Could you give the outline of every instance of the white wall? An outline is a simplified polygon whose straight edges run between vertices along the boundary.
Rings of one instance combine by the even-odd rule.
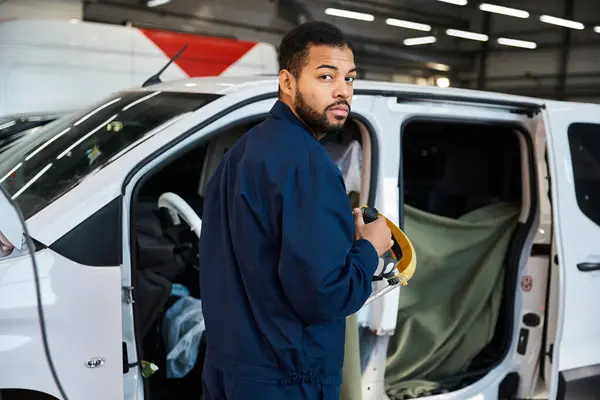
[[[11,19],[15,18],[24,19],[36,19],[40,18],[47,19],[82,19],[83,15],[83,0],[7,0],[0,3],[0,19]]]

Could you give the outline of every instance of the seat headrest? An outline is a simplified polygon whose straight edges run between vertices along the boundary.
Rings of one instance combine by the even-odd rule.
[[[243,136],[246,131],[246,128],[239,128],[219,135],[209,142],[209,143],[204,161],[198,189],[198,194],[202,197],[204,197],[208,182],[224,158],[226,152]]]

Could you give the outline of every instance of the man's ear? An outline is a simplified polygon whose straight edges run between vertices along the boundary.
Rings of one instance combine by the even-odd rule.
[[[281,92],[293,98],[292,93],[294,92],[296,83],[294,76],[287,70],[280,70],[279,77],[279,85]]]

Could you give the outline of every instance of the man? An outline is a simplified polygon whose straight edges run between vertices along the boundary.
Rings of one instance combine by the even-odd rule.
[[[228,152],[207,186],[200,243],[201,292],[206,323],[207,349],[203,378],[204,395],[207,400],[228,399],[260,400],[295,399],[338,399],[344,353],[345,319],[360,309],[370,294],[372,278],[380,256],[391,247],[391,233],[382,218],[365,226],[360,210],[352,211],[345,189],[341,173],[318,140],[328,133],[341,132],[350,110],[356,73],[351,47],[341,32],[333,26],[322,22],[311,22],[298,26],[285,36],[280,45],[279,99],[266,120],[245,134]]]

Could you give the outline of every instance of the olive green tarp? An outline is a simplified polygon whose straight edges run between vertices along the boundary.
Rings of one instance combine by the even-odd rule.
[[[401,289],[396,333],[389,343],[386,371],[386,391],[391,400],[411,398],[437,388],[437,381],[460,374],[468,367],[470,362],[491,340],[494,334],[502,295],[504,278],[504,264],[511,236],[517,223],[519,208],[508,204],[495,204],[471,212],[457,219],[446,218],[405,206],[404,221],[404,230],[414,245],[417,256],[417,270],[409,284]],[[341,400],[361,400],[359,349],[356,317],[352,316],[347,321],[346,343]]]
[[[471,212],[457,219],[446,218],[406,206],[404,217],[404,230],[413,243],[417,256],[417,266],[415,274],[407,286],[401,289],[396,332],[389,343],[386,370],[386,390],[391,400],[410,398],[420,393],[434,389],[437,381],[463,373],[471,361],[491,340],[494,334],[503,291],[505,260],[511,236],[518,221],[519,208],[504,203],[487,206]]]

